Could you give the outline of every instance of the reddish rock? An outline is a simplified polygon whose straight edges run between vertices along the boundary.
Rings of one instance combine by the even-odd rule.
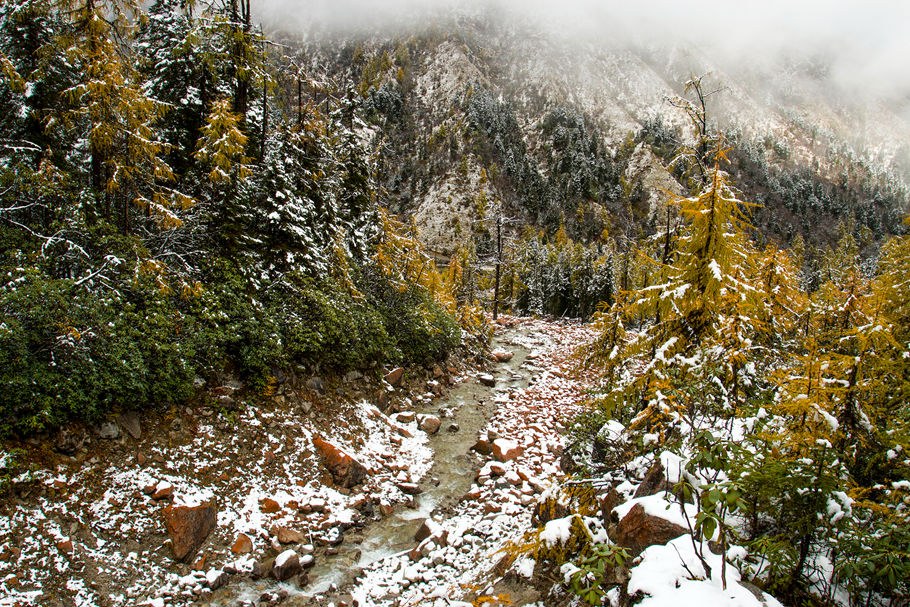
[[[277,528],[275,535],[281,544],[294,544],[305,543],[306,539],[304,535],[301,532],[282,526]]]
[[[163,513],[165,528],[170,539],[173,553],[175,560],[182,561],[191,556],[196,552],[215,526],[217,519],[217,510],[210,500],[197,506],[179,506],[171,505],[164,508]]]
[[[513,442],[505,439],[495,439],[492,444],[492,451],[494,458],[502,462],[510,461],[516,459],[523,451],[523,449]]]
[[[253,545],[251,539],[246,534],[240,533],[231,548],[231,552],[235,554],[247,554],[253,551]]]
[[[510,351],[501,350],[497,350],[492,352],[492,358],[496,361],[500,363],[505,363],[510,361],[513,357],[514,353]]]
[[[152,483],[154,484],[145,485],[142,490],[143,493],[150,496],[155,493],[157,486],[157,484]]]
[[[406,482],[397,482],[396,485],[403,493],[410,495],[416,495],[422,493],[421,488],[416,483]]]
[[[273,499],[269,498],[265,498],[260,500],[260,508],[263,513],[269,514],[278,512],[281,510],[281,506],[278,502]]]
[[[400,384],[403,377],[404,369],[401,367],[397,367],[399,368],[394,369],[384,376],[384,380],[394,387],[398,387]]]
[[[207,559],[205,555],[203,555],[196,560],[193,566],[193,571],[203,571],[206,565]]]
[[[641,504],[635,504],[627,514],[620,521],[611,537],[616,543],[629,549],[632,556],[636,556],[649,546],[664,544],[686,533],[686,529],[665,519],[648,514]]]
[[[169,483],[162,482],[157,485],[154,491],[151,496],[153,500],[158,500],[169,499],[173,497],[174,491],[174,487]]]
[[[430,539],[435,542],[439,546],[447,546],[448,531],[444,529],[439,525],[430,519],[425,519],[414,536],[415,541],[420,542]]]
[[[412,411],[403,411],[395,414],[395,419],[400,423],[409,423],[415,421],[416,417],[416,413]]]
[[[141,466],[145,464],[147,460],[146,456],[142,453],[141,452],[137,454],[137,463]]]
[[[425,415],[420,417],[419,426],[420,429],[428,434],[434,434],[439,431],[441,425],[441,421],[439,417],[431,415]]]
[[[312,498],[306,505],[311,512],[324,512],[326,509],[326,501],[321,498]]]
[[[335,483],[342,487],[349,488],[360,484],[365,478],[367,474],[367,468],[343,449],[329,442],[317,437],[314,441],[314,446],[322,457],[327,468],[331,474]]]
[[[615,517],[613,510],[623,502],[622,498],[618,493],[615,488],[612,488],[600,501],[602,515],[604,523],[608,525],[612,522]]]
[[[63,553],[72,553],[74,549],[72,541],[67,539],[57,542],[56,546],[59,551]]]
[[[492,452],[492,447],[491,443],[487,440],[483,439],[479,439],[471,448],[473,450],[483,455],[490,455]]]

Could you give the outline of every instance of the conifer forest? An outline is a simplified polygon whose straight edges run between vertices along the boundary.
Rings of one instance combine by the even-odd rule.
[[[413,605],[901,607],[910,603],[910,83],[891,61],[910,25],[906,9],[876,7],[861,20],[845,7],[788,12],[778,6],[730,7],[724,17],[699,0],[689,10],[658,0],[639,10],[615,3],[409,2],[225,0],[0,0],[0,606],[324,605],[369,607]],[[812,46],[814,30],[838,27],[844,48]],[[863,55],[866,37],[896,45],[883,55]],[[774,46],[789,23],[806,39]]]

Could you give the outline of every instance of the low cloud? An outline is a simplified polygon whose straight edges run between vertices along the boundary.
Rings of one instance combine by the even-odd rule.
[[[728,68],[777,65],[784,58],[792,64],[808,63],[817,67],[838,87],[855,95],[885,97],[907,105],[910,91],[910,3],[900,0],[873,0],[861,4],[855,0],[766,0],[759,2],[704,0],[681,1],[655,0],[640,3],[612,0],[266,0],[258,4],[259,15],[268,26],[338,36],[375,34],[402,35],[455,15],[480,17],[520,23],[552,38],[556,43],[599,42],[612,46],[653,45],[669,46],[694,45]]]

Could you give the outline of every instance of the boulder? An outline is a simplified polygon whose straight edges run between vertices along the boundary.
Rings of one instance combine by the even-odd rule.
[[[62,553],[72,553],[74,550],[74,546],[71,540],[67,539],[56,542],[57,549]]]
[[[672,492],[672,486],[667,480],[666,472],[661,461],[657,460],[649,469],[634,495],[635,498],[645,497],[665,491]]]
[[[490,455],[492,452],[492,446],[489,440],[484,439],[480,439],[470,448],[473,450],[483,455]]]
[[[306,538],[303,533],[284,526],[278,526],[274,533],[280,544],[300,544],[306,542]]]
[[[444,529],[438,524],[430,519],[425,519],[417,531],[414,537],[415,541],[421,543],[428,539],[432,539],[438,546],[447,546],[448,531]]]
[[[134,411],[128,411],[118,415],[118,423],[121,428],[134,439],[138,440],[141,436],[141,427],[138,414]]]
[[[157,484],[151,495],[152,500],[160,500],[173,498],[174,488],[171,483],[162,481]]]
[[[412,411],[403,411],[395,414],[395,420],[400,423],[410,423],[416,420],[416,413]]]
[[[87,437],[85,433],[79,430],[63,428],[59,431],[55,439],[55,449],[60,452],[71,456],[84,447]]]
[[[318,394],[324,394],[326,391],[326,385],[323,379],[319,377],[315,376],[308,379],[306,383],[307,389]]]
[[[343,449],[323,439],[316,437],[313,442],[315,447],[320,454],[335,483],[346,488],[354,487],[362,482],[368,473],[366,467]]]
[[[499,349],[501,350],[494,350],[492,353],[492,358],[496,361],[500,363],[504,363],[508,362],[513,358],[514,354],[513,352]]]
[[[494,387],[496,382],[495,377],[489,374],[481,374],[477,376],[477,380],[483,385],[490,387]]]
[[[194,555],[217,523],[217,510],[213,502],[209,501],[196,506],[177,505],[171,505],[164,508],[163,513],[165,528],[170,539],[174,558],[180,562]]]
[[[524,450],[515,443],[515,442],[504,439],[495,439],[492,444],[492,453],[494,458],[502,462],[510,461],[516,459]]]
[[[253,545],[251,540],[245,533],[240,533],[231,548],[231,552],[235,554],[247,554],[253,551]]]
[[[326,509],[326,500],[321,498],[311,498],[306,504],[303,509],[310,512],[324,512]]]
[[[618,544],[629,549],[632,556],[636,556],[650,546],[664,544],[686,533],[688,531],[679,525],[667,520],[647,513],[641,504],[635,504],[619,522],[611,538]]]
[[[422,415],[419,419],[419,429],[429,434],[434,434],[438,432],[441,425],[441,421],[439,417],[432,415]]]
[[[416,495],[422,493],[422,489],[416,483],[408,482],[396,482],[396,486],[404,493],[410,495]]]
[[[295,551],[289,549],[279,554],[275,559],[270,575],[279,581],[285,581],[300,573],[301,569],[299,557]]]
[[[97,431],[101,439],[111,440],[119,438],[120,434],[120,430],[116,423],[110,422],[103,422]]]
[[[215,569],[211,569],[205,573],[206,585],[210,590],[215,590],[225,585],[228,579],[228,574],[222,570]]]
[[[384,380],[389,384],[394,387],[398,387],[402,381],[404,370],[402,367],[399,367],[394,369],[388,373],[384,376]]]
[[[259,579],[271,575],[274,564],[274,559],[266,559],[264,560],[254,562],[251,573],[251,577],[254,579]]]
[[[278,502],[273,499],[269,498],[265,498],[260,500],[260,508],[263,513],[270,514],[278,512],[281,510],[281,506]]]
[[[623,501],[616,489],[611,487],[610,491],[604,496],[600,500],[601,511],[604,524],[608,526],[614,522],[615,516],[613,510]]]

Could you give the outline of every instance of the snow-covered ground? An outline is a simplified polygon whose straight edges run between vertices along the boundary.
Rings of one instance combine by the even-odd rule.
[[[577,374],[573,351],[593,336],[585,324],[508,318],[510,346],[522,352],[520,364],[492,363],[496,382],[489,392],[495,408],[481,433],[492,453],[470,453],[465,464],[476,480],[463,496],[433,509],[420,541],[413,539],[408,548],[365,565],[350,584],[313,594],[305,575],[282,583],[263,581],[252,587],[248,577],[269,555],[285,566],[297,556],[303,564],[332,563],[339,541],[359,559],[360,528],[379,518],[421,515],[395,504],[415,503],[401,488],[427,482],[433,463],[432,441],[418,428],[420,418],[405,422],[386,416],[373,405],[362,400],[334,413],[339,420],[329,432],[293,407],[242,407],[233,425],[213,415],[174,416],[173,431],[109,450],[104,457],[33,472],[32,494],[19,496],[6,505],[0,523],[0,606],[39,605],[109,606],[114,605],[251,604],[281,600],[290,605],[329,604],[369,607],[408,605],[465,605],[509,600],[514,604],[552,604],[534,583],[535,562],[528,557],[508,558],[504,549],[530,532],[535,505],[556,493],[565,476],[560,467],[565,427],[582,408],[594,379]],[[704,604],[752,607],[778,604],[769,596],[741,585],[733,553],[722,578],[720,556],[703,551],[712,572],[703,571],[689,535],[649,548],[631,565],[628,591],[648,607]],[[166,504],[196,504],[212,500],[218,507],[217,524],[197,555],[185,563],[173,562],[161,512]],[[627,465],[622,476],[612,479],[625,502],[613,511],[621,518],[639,503],[648,514],[686,527],[680,506],[670,507],[667,493],[632,498],[652,459],[641,457]],[[368,470],[367,480],[353,489],[333,488],[312,441],[319,434],[351,452]],[[550,521],[540,539],[553,546],[569,537],[570,518]],[[666,453],[660,457],[671,478],[679,475],[679,457]],[[487,381],[475,370],[467,370],[452,381]],[[300,533],[296,541],[280,544],[278,529]],[[230,550],[241,534],[251,541],[247,551]],[[428,380],[423,406],[430,406],[435,380]],[[610,542],[603,527],[594,520],[598,541]],[[614,588],[604,599],[619,606],[619,590]],[[447,440],[444,432],[432,440]]]

